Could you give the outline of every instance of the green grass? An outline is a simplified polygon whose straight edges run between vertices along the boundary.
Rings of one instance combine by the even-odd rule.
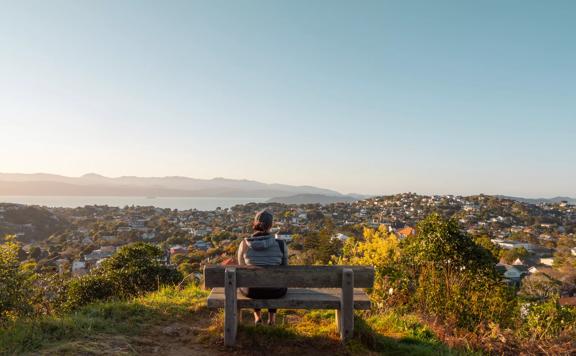
[[[223,316],[222,310],[212,318],[204,308],[207,292],[195,287],[188,287],[183,290],[168,288],[132,300],[93,304],[80,309],[74,313],[56,317],[44,317],[31,320],[21,320],[0,331],[0,355],[24,354],[29,353],[74,355],[78,354],[95,355],[104,353],[132,355],[140,353],[140,339],[154,337],[154,330],[175,322],[187,325],[191,323],[202,324],[202,330],[195,341],[184,341],[184,346],[200,342],[205,349],[225,352],[222,342]],[[468,352],[450,349],[440,341],[429,328],[421,324],[414,315],[402,315],[392,312],[385,314],[358,313],[355,319],[355,334],[352,340],[344,346],[340,341],[335,326],[334,312],[319,310],[307,311],[280,310],[275,327],[253,326],[251,312],[244,310],[244,321],[240,327],[237,347],[232,351],[237,354],[258,354],[259,350],[274,350],[275,355],[314,355],[323,354],[346,355],[458,355]],[[158,334],[160,345],[171,344],[174,340]]]
[[[94,347],[98,348],[98,335],[134,335],[148,325],[170,320],[181,317],[202,306],[207,292],[195,287],[189,287],[181,291],[171,288],[166,288],[154,293],[128,301],[117,301],[93,304],[82,308],[75,312],[61,316],[44,317],[28,320],[20,320],[0,331],[0,354],[19,354],[33,351],[47,347],[57,347],[59,343],[81,339],[93,339]]]
[[[358,313],[355,319],[355,334],[352,340],[345,345],[341,345],[335,326],[335,316],[333,311],[314,310],[316,311],[280,311],[277,320],[279,325],[275,327],[250,326],[250,316],[245,312],[245,319],[249,319],[241,328],[239,336],[239,344],[244,348],[257,350],[274,348],[278,345],[283,345],[277,355],[299,353],[302,344],[320,353],[327,353],[347,355],[365,355],[369,354],[382,355],[459,355],[470,354],[465,350],[454,350],[449,348],[440,341],[429,328],[421,324],[414,315],[399,315],[392,312],[385,314],[375,315],[364,318]]]

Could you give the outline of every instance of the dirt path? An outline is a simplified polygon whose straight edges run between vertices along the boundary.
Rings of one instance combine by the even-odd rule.
[[[164,355],[168,356],[191,355],[231,355],[235,352],[227,352],[222,343],[212,341],[207,337],[212,321],[212,314],[207,310],[203,310],[192,314],[187,318],[171,323],[155,326],[148,330],[138,337],[131,340],[135,352],[139,355]]]

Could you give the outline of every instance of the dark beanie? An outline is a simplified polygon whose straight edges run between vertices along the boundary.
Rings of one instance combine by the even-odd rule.
[[[273,222],[273,214],[266,210],[261,210],[263,211],[258,212],[255,217],[254,220],[254,225],[257,226],[262,226],[271,227]]]

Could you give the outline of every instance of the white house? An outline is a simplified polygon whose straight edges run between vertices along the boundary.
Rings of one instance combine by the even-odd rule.
[[[86,262],[77,260],[74,260],[72,264],[72,275],[75,276],[81,276],[87,273],[88,271],[86,267]]]
[[[343,242],[349,239],[350,237],[341,233],[338,233],[338,234],[332,237],[331,239],[335,239],[339,240]]]
[[[287,243],[292,241],[293,239],[292,235],[286,234],[277,234],[279,233],[275,234],[275,238],[280,240],[284,240]]]
[[[156,237],[156,233],[153,231],[148,231],[150,232],[146,232],[142,233],[141,238],[144,240],[151,240],[155,238]]]

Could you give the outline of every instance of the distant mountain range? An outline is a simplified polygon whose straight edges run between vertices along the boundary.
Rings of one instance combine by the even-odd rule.
[[[525,203],[533,204],[550,203],[559,203],[563,201],[567,201],[568,203],[569,204],[576,205],[576,198],[564,197],[542,198],[529,198],[515,197],[499,195],[496,197],[513,200]]]
[[[112,178],[92,173],[77,177],[69,177],[44,173],[34,174],[22,174],[0,173],[0,195],[45,196],[126,196],[177,197],[223,197],[278,198],[302,195],[315,195],[327,197],[346,197],[337,191],[310,186],[296,186],[280,184],[269,184],[248,180],[239,180],[222,178],[202,179],[175,176],[169,177],[141,177],[127,176]]]

